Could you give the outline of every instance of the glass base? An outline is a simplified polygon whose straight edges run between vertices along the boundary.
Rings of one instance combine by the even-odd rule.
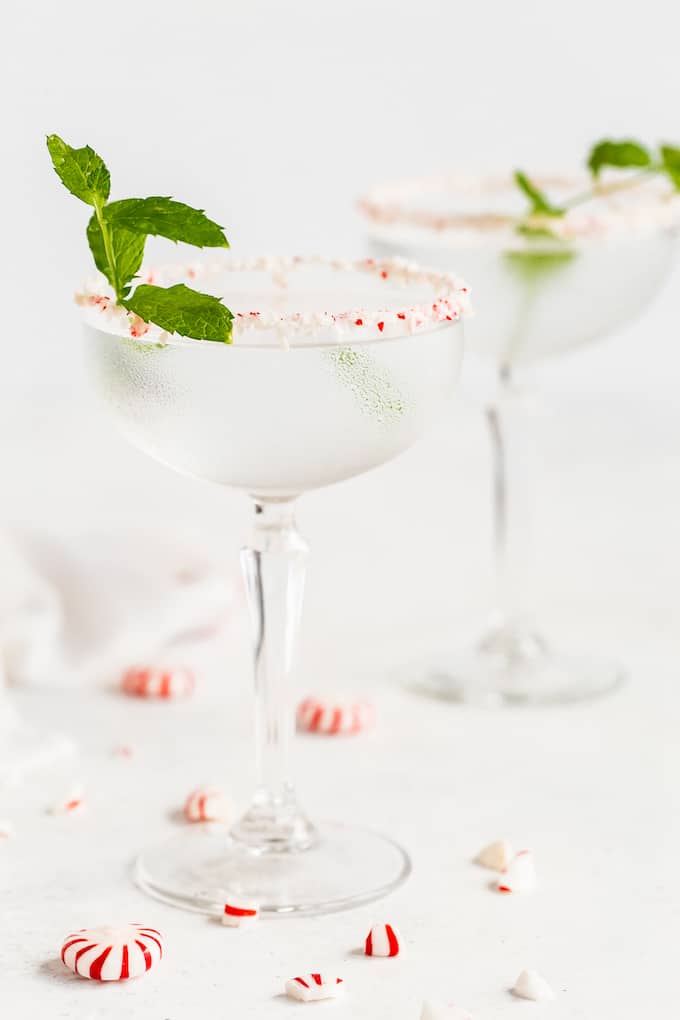
[[[597,698],[616,689],[626,678],[623,670],[617,663],[555,650],[536,634],[504,627],[491,630],[474,648],[451,655],[440,663],[411,671],[411,686],[423,693],[445,700],[474,703],[515,705],[563,703]]]
[[[347,909],[382,897],[401,884],[411,872],[411,862],[405,851],[390,839],[365,829],[333,823],[322,823],[318,828],[318,841],[307,849],[284,853],[260,853],[233,839],[226,827],[215,824],[194,825],[142,852],[135,864],[135,881],[148,894],[169,904],[189,910],[220,916],[229,890],[259,901],[262,914],[274,916],[294,916],[320,914]]]

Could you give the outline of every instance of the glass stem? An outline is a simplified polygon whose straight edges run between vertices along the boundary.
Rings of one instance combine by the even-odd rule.
[[[529,480],[533,459],[529,433],[528,412],[523,395],[514,385],[510,368],[507,363],[500,366],[495,396],[486,413],[491,445],[493,469],[493,515],[496,591],[493,633],[490,640],[505,645],[505,652],[511,652],[510,644],[534,639],[527,629],[526,587],[531,511]]]
[[[290,678],[301,613],[308,547],[296,528],[293,500],[267,500],[254,498],[254,527],[250,540],[240,553],[253,629],[254,653],[255,723],[257,786],[251,806],[232,831],[234,837],[261,852],[284,852],[305,849],[315,842],[315,830],[299,809],[290,773],[289,752],[294,729],[295,708],[290,692]]]

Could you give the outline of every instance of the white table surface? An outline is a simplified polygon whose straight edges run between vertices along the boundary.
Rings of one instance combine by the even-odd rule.
[[[12,1020],[41,1016],[74,1020],[182,1020],[305,1015],[307,1009],[359,1020],[418,1020],[423,998],[458,1002],[480,1020],[544,1014],[557,1020],[622,1020],[671,1015],[676,1003],[677,948],[680,943],[678,781],[680,775],[677,504],[680,487],[675,403],[630,392],[601,394],[607,352],[590,356],[593,382],[570,393],[566,360],[557,378],[565,383],[540,431],[543,462],[537,494],[536,560],[530,589],[552,631],[594,649],[611,650],[630,668],[627,688],[602,701],[559,709],[492,711],[443,705],[413,696],[390,681],[390,667],[445,639],[464,639],[480,625],[489,594],[487,453],[477,415],[462,404],[435,434],[390,466],[303,500],[298,516],[312,547],[300,670],[300,689],[370,688],[379,708],[376,732],[349,740],[300,739],[297,750],[302,800],[311,813],[374,826],[401,840],[414,857],[413,877],[386,901],[327,918],[266,922],[246,934],[148,900],[130,882],[129,865],[138,847],[180,824],[172,816],[194,784],[218,780],[244,805],[251,781],[247,644],[243,621],[234,621],[223,664],[216,661],[193,701],[178,706],[138,703],[109,692],[18,691],[11,696],[28,720],[72,734],[82,751],[71,772],[87,786],[88,811],[80,816],[52,818],[43,809],[67,781],[56,773],[4,798],[0,815],[14,820],[18,834],[0,848],[0,1016]],[[5,449],[4,519],[60,534],[164,520],[230,560],[249,523],[244,499],[174,475],[131,449],[94,415],[81,391],[4,404],[0,412],[14,439]],[[167,961],[141,980],[105,987],[70,976],[57,959],[62,937],[73,928],[139,918],[167,935]],[[540,882],[533,895],[504,898],[487,888],[492,876],[470,863],[480,846],[500,835],[535,849]],[[345,1000],[316,1006],[294,1005],[280,997],[285,978],[315,969],[335,971],[346,980]],[[385,919],[401,929],[407,949],[398,960],[368,960],[356,954],[371,923]],[[507,990],[523,967],[535,967],[555,986],[557,1001],[540,1006],[515,1000]],[[117,743],[132,743],[137,753],[130,761],[111,754]]]

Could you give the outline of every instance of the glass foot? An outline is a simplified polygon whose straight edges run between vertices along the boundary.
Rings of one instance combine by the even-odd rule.
[[[382,897],[402,883],[411,871],[409,856],[393,841],[369,830],[332,823],[322,823],[318,828],[318,841],[308,849],[285,853],[260,853],[233,839],[225,827],[214,824],[194,825],[142,852],[135,863],[135,876],[138,885],[151,896],[181,908],[220,916],[229,890],[259,901],[263,913],[276,916],[321,914],[350,908]]]
[[[564,703],[595,698],[611,692],[625,680],[624,670],[616,663],[558,651],[552,648],[536,634],[500,628],[492,631],[473,648],[443,658],[441,662],[411,671],[411,686],[419,691],[441,699],[473,703],[510,705]]]

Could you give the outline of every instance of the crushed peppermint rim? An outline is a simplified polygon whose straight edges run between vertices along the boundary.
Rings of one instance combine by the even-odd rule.
[[[394,239],[395,229],[422,237],[424,233],[447,242],[478,244],[496,243],[524,248],[537,244],[517,233],[517,225],[527,221],[526,213],[512,208],[513,200],[521,199],[512,175],[497,176],[449,173],[387,182],[372,189],[358,201],[358,207],[371,224],[373,234],[379,237],[384,233]],[[680,225],[680,195],[667,181],[652,177],[640,181],[635,187],[625,186],[623,181],[604,175],[599,184],[586,175],[532,175],[532,181],[542,189],[562,191],[596,189],[593,199],[569,210],[561,217],[531,217],[532,226],[548,226],[558,242],[597,240],[616,233],[665,229]],[[498,202],[505,195],[509,201]]]
[[[400,258],[379,259],[365,258],[355,260],[318,256],[263,256],[241,259],[223,257],[182,265],[169,265],[139,272],[138,282],[169,286],[179,283],[194,287],[209,285],[211,280],[233,273],[268,273],[276,289],[285,292],[289,274],[300,268],[313,267],[339,272],[363,273],[376,280],[396,284],[405,290],[404,301],[375,306],[280,312],[272,309],[233,307],[226,287],[223,300],[233,313],[233,343],[272,339],[285,348],[304,341],[335,343],[351,338],[352,343],[389,339],[427,331],[457,320],[470,312],[469,287],[456,276],[436,269],[426,269]],[[82,308],[86,322],[106,332],[163,345],[170,343],[206,343],[169,334],[116,304],[113,292],[104,278],[100,275],[75,295],[75,302]],[[414,286],[427,288],[431,294],[412,303],[407,290]]]

